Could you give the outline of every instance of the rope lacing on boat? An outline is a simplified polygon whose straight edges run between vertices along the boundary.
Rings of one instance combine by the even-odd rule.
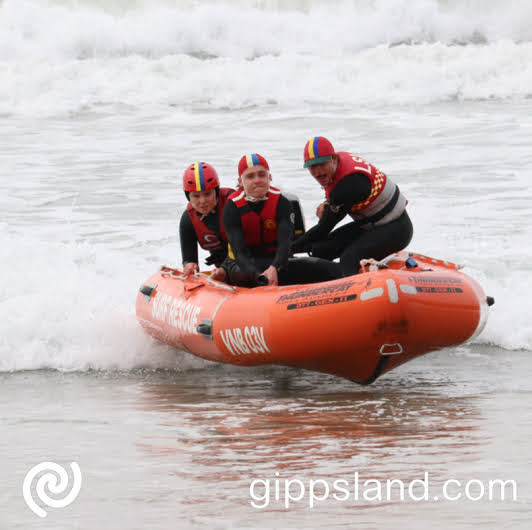
[[[360,260],[360,264],[361,272],[368,272],[375,271],[381,269],[387,269],[388,267],[385,260],[378,261],[372,258],[364,259]]]
[[[225,290],[232,292],[236,292],[236,287],[215,280],[210,277],[210,275],[196,271],[194,273],[194,279],[199,280],[203,278],[211,285],[215,287],[220,289]],[[172,267],[162,266],[160,270],[163,277],[169,277],[173,279],[177,279],[185,281],[190,277],[182,273],[182,271],[171,268]]]

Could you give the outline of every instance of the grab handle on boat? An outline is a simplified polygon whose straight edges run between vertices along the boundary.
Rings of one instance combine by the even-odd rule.
[[[139,289],[140,293],[141,293],[150,299],[153,294],[157,286],[157,284],[145,285],[144,283]]]
[[[201,323],[197,326],[196,330],[198,333],[211,340],[213,339],[212,334],[212,320],[210,319],[203,319],[202,323]]]
[[[403,348],[401,344],[399,343],[394,343],[392,344],[382,344],[380,348],[380,354],[384,356],[391,355],[401,354],[403,352]]]

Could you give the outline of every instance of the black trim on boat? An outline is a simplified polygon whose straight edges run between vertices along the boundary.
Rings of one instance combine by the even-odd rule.
[[[211,319],[203,319],[201,323],[197,326],[196,331],[200,334],[204,336],[206,338],[210,340],[213,340],[212,331],[212,327],[213,323]]]
[[[157,284],[145,285],[144,283],[139,289],[140,293],[149,298],[151,298],[157,286]]]
[[[354,381],[359,384],[364,385],[368,385],[374,382],[382,373],[390,357],[382,355],[372,375],[368,379],[360,381]]]

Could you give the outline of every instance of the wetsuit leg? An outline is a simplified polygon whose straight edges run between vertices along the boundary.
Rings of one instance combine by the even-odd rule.
[[[258,281],[257,281],[259,274],[268,268],[272,260],[271,258],[255,258],[255,264],[260,272],[255,271],[251,271],[241,268],[239,264],[233,259],[227,258],[222,265],[227,274],[226,282],[231,285],[246,287],[254,287],[258,286]]]
[[[359,268],[360,260],[372,258],[378,260],[380,260],[391,254],[399,251],[403,249],[410,243],[413,233],[413,227],[410,219],[406,211],[396,220],[381,226],[377,226],[367,231],[362,230],[358,237],[347,246],[340,256],[340,264],[344,276],[349,276],[357,273]]]
[[[279,285],[303,284],[321,282],[334,280],[342,277],[342,270],[339,264],[334,262],[318,258],[290,258],[286,266],[279,270],[278,277]]]
[[[328,235],[326,239],[320,240],[312,244],[311,256],[332,260],[340,256],[345,249],[349,245],[364,232],[357,224],[356,222],[350,222],[334,230]]]
[[[285,267],[281,268],[278,273],[278,280],[280,285],[304,284],[329,281],[337,279],[342,277],[342,270],[339,264],[334,262],[318,258],[290,258]],[[241,269],[236,261],[229,258],[221,265],[227,271],[227,277],[226,281],[228,284],[246,287],[255,287],[259,284],[257,283],[258,273]],[[261,272],[267,269],[271,262],[271,258],[256,258],[255,261]]]
[[[246,270],[241,269],[241,268],[236,261],[229,258],[227,258],[222,265],[222,268],[226,270],[227,275],[226,279],[226,283],[233,285],[245,287],[253,287],[257,285],[256,274]]]

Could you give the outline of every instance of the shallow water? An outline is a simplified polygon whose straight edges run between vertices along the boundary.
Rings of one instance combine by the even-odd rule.
[[[420,529],[429,521],[437,528],[481,526],[508,523],[523,528],[529,516],[530,481],[528,439],[532,434],[532,418],[526,404],[531,397],[529,382],[532,373],[528,352],[505,352],[497,348],[466,347],[430,354],[365,388],[333,377],[282,368],[243,369],[217,365],[186,371],[148,370],[64,373],[45,371],[2,374],[0,416],[5,430],[0,445],[5,457],[3,503],[6,528],[90,528],[110,526],[114,528],[225,527],[316,527],[322,520],[335,529],[355,525],[379,529],[399,520]],[[36,461],[78,462],[83,474],[82,490],[74,503],[60,511],[50,508],[47,520],[38,520],[24,505],[19,491],[23,475]],[[380,500],[354,499],[354,489],[344,502],[330,496],[309,506],[309,496],[286,503],[286,480],[300,480],[308,489],[310,480],[332,482],[344,479],[352,488],[358,471],[362,497],[366,480],[402,480],[406,484],[428,476],[430,500],[416,501],[399,497]],[[479,481],[486,485],[495,478],[516,481],[516,501],[508,488],[506,500],[434,500],[447,480],[460,481],[461,489],[453,481],[452,498],[463,493],[466,482],[475,480],[469,494],[474,498],[480,496]],[[314,497],[324,497],[324,490],[316,488]],[[265,480],[271,483],[270,495],[266,497]],[[296,481],[289,491],[297,499]],[[279,485],[279,501],[275,497],[275,480]],[[418,489],[416,495],[423,498],[424,489]]]
[[[453,1],[334,2],[334,13],[317,1],[200,3],[172,0],[138,1],[3,0],[0,4],[0,191],[2,247],[0,295],[0,414],[3,487],[0,492],[0,528],[247,528],[388,527],[402,523],[414,528],[457,528],[528,527],[530,517],[532,326],[530,321],[532,170],[532,91],[531,6],[518,0],[462,3]],[[305,140],[318,133],[328,136],[339,150],[353,150],[379,167],[400,184],[416,229],[410,250],[464,264],[494,300],[487,326],[474,343],[424,356],[364,387],[330,376],[276,367],[249,369],[211,364],[152,341],[136,322],[134,305],[138,286],[162,264],[179,266],[178,217],[186,202],[179,187],[182,172],[192,160],[205,160],[215,165],[225,185],[233,185],[241,154],[258,151],[269,160],[275,185],[299,194],[309,227],[323,193],[300,167]],[[21,489],[27,471],[40,462],[79,463],[83,480],[78,497],[66,508],[45,507],[49,515],[41,520],[25,503]],[[412,486],[415,499],[395,489],[389,499],[368,490],[394,478]],[[504,500],[488,498],[489,482],[499,479],[515,482],[516,499],[507,483]],[[442,487],[450,479],[450,495],[460,500],[443,500]],[[355,498],[355,473],[359,472],[359,499]],[[334,480],[349,488],[346,500]],[[431,492],[424,496],[425,472]]]

